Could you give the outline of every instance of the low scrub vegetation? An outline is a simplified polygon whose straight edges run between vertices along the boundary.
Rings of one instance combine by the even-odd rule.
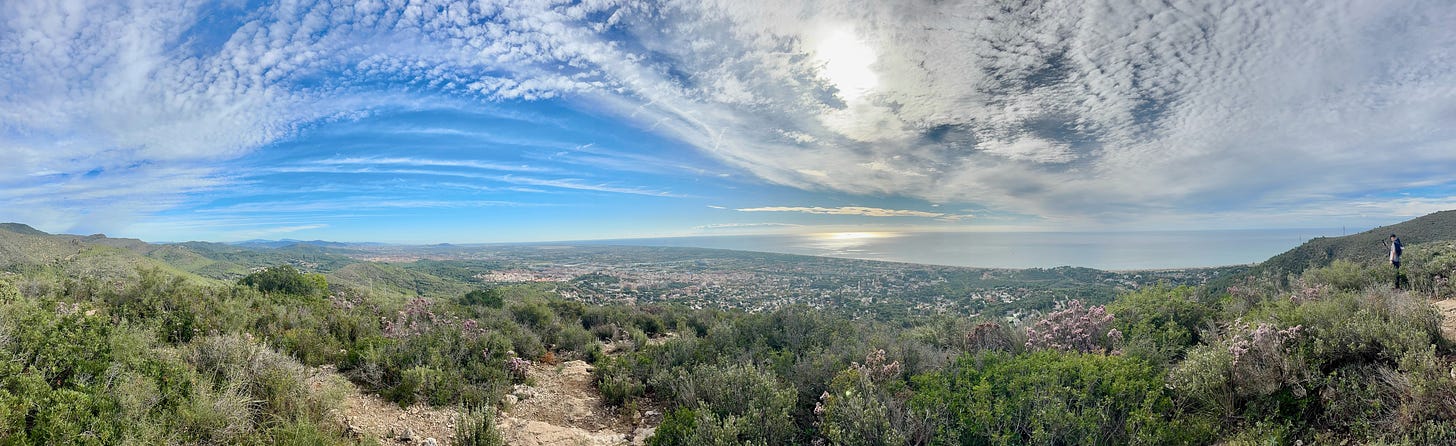
[[[1186,287],[1153,287],[1125,294],[1104,307],[1071,301],[1024,325],[930,317],[890,324],[848,320],[801,308],[758,314],[693,315],[683,336],[603,362],[597,369],[599,385],[613,404],[632,405],[647,399],[670,408],[654,444],[767,444],[824,442],[847,445],[896,444],[1308,444],[1452,444],[1456,439],[1456,388],[1448,346],[1439,336],[1440,318],[1428,301],[1435,288],[1394,289],[1393,274],[1376,267],[1339,261],[1292,278],[1252,278],[1224,293]],[[1426,271],[1444,269],[1438,261],[1423,261],[1411,283],[1435,284]],[[711,378],[735,372],[731,385]]]
[[[1449,347],[1439,336],[1441,318],[1428,302],[1447,293],[1456,254],[1445,244],[1411,248],[1403,283],[1388,266],[1339,261],[1289,277],[1252,276],[1222,290],[1156,286],[1124,294],[1104,306],[1069,300],[1021,322],[931,314],[881,321],[796,306],[758,313],[663,306],[592,306],[558,298],[547,283],[484,288],[447,296],[386,298],[284,267],[266,269],[226,287],[187,281],[154,269],[142,269],[134,280],[92,280],[11,274],[0,276],[0,435],[6,444],[352,444],[332,414],[349,383],[316,367],[330,363],[353,384],[397,403],[468,407],[457,425],[457,437],[469,444],[500,444],[493,409],[512,386],[527,381],[531,368],[577,358],[594,363],[595,382],[607,403],[629,413],[660,407],[664,420],[649,443],[656,445],[749,444],[1295,444],[1449,444],[1456,441],[1456,388]]]
[[[513,305],[505,309],[491,299],[415,299],[404,302],[374,301],[349,288],[329,288],[323,277],[284,266],[262,270],[227,288],[193,283],[155,269],[140,270],[135,281],[106,281],[7,274],[0,279],[0,444],[354,444],[331,411],[341,400],[348,383],[315,367],[331,363],[346,378],[403,406],[418,403],[474,407],[460,425],[474,444],[498,444],[493,408],[505,390],[523,377],[512,373],[543,357],[594,359],[602,356],[597,333],[627,339],[624,332],[660,331],[665,324],[654,312],[588,306],[552,299],[546,289],[511,286],[489,292]]]

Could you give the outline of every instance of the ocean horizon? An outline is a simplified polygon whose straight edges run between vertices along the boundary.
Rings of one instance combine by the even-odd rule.
[[[1143,270],[1211,267],[1259,263],[1314,238],[1338,236],[1365,230],[1344,230],[1340,228],[1305,228],[1298,229],[1203,230],[1197,231],[1087,232],[846,232],[807,234],[743,235],[703,236],[588,241],[580,243],[619,245],[709,248],[953,266],[992,268],[1048,268],[1062,266],[1085,267],[1106,270]]]

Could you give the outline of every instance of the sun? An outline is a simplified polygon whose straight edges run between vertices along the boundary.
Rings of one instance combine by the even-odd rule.
[[[878,58],[874,50],[854,33],[851,27],[841,26],[828,28],[819,35],[813,52],[815,60],[822,65],[821,75],[838,89],[839,96],[847,102],[853,102],[861,99],[879,85],[879,77],[871,68]]]

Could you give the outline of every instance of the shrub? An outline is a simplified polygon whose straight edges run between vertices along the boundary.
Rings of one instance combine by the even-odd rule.
[[[998,351],[1015,352],[1018,344],[1015,334],[1010,327],[998,322],[983,322],[974,326],[964,337],[964,349],[969,352],[992,351]]]
[[[1161,364],[1170,362],[1183,354],[1184,350],[1200,341],[1200,332],[1208,326],[1214,311],[1197,299],[1197,290],[1190,287],[1172,288],[1160,285],[1122,295],[1106,307],[1115,317],[1114,326],[1121,332],[1126,342],[1124,348],[1127,353],[1145,358],[1154,363]]]
[[[494,409],[489,406],[473,406],[467,408],[460,414],[460,418],[456,421],[454,433],[456,445],[465,446],[499,446],[505,444],[496,426]]]
[[[704,410],[714,416],[709,419],[730,424],[742,441],[772,444],[786,444],[792,439],[795,431],[790,413],[797,400],[797,392],[790,386],[779,383],[771,374],[750,366],[735,364],[731,365],[702,365],[685,370],[667,371],[656,375],[651,379],[652,387],[665,393],[676,407],[696,408],[702,416]]]
[[[1102,306],[1085,307],[1079,300],[1072,300],[1060,309],[1049,314],[1042,320],[1027,329],[1027,348],[1047,348],[1066,351],[1087,352],[1112,350],[1121,339],[1121,333],[1116,329],[1110,327],[1114,317]]]
[[[819,399],[814,411],[820,417],[819,426],[822,434],[830,443],[840,445],[891,445],[923,442],[930,432],[924,422],[926,418],[911,412],[908,407],[908,393],[904,391],[904,382],[900,380],[901,368],[899,361],[886,362],[883,349],[868,355],[864,364],[855,363],[837,375]],[[911,437],[920,441],[912,442]]]
[[[1439,299],[1456,297],[1456,242],[1434,242],[1408,248],[1402,268],[1409,279],[1412,290],[1431,295]]]
[[[500,290],[493,288],[489,288],[470,291],[461,297],[460,301],[462,305],[471,306],[482,306],[490,308],[502,308],[504,304],[504,297]]]
[[[587,352],[590,347],[597,345],[596,337],[584,328],[577,324],[569,324],[559,330],[556,334],[556,348],[560,351],[583,353]]]
[[[0,304],[6,304],[15,302],[21,298],[21,294],[18,288],[9,281],[4,278],[0,278]]]
[[[530,368],[530,361],[519,357],[512,357],[505,364],[506,370],[514,382],[518,384],[526,381]]]
[[[1329,265],[1325,267],[1306,270],[1302,276],[1303,281],[1315,285],[1327,285],[1337,290],[1350,291],[1360,290],[1376,283],[1375,270],[1369,270],[1351,261],[1343,259],[1336,259]]]
[[[1164,389],[1162,373],[1156,368],[1136,358],[1044,350],[1014,356],[999,352],[964,355],[946,371],[917,376],[913,407],[939,417],[933,444],[1156,444],[1206,442],[1211,439],[1211,432],[1196,418],[1180,419]]]
[[[255,272],[239,279],[239,284],[255,288],[266,293],[276,293],[304,297],[320,298],[328,295],[328,286],[326,278],[321,274],[304,274],[289,265],[278,265]]]
[[[734,415],[720,416],[713,411],[703,407],[695,409],[682,408],[670,411],[646,444],[650,446],[725,446],[787,444],[767,442],[750,434],[744,419]]]

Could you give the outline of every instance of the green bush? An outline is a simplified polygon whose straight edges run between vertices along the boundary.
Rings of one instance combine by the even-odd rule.
[[[647,443],[650,446],[728,446],[786,444],[769,442],[750,433],[752,429],[748,427],[745,419],[734,415],[720,416],[705,406],[694,409],[681,408],[669,412]]]
[[[1441,299],[1456,297],[1456,242],[1447,241],[1423,244],[1407,249],[1402,269],[1410,281],[1411,289]]]
[[[315,298],[325,297],[328,293],[328,286],[326,278],[321,274],[304,274],[289,265],[278,265],[255,272],[239,279],[239,284],[255,288],[266,293],[277,293],[295,296]]]
[[[1355,291],[1371,286],[1377,282],[1377,270],[1367,269],[1356,263],[1345,259],[1336,259],[1329,266],[1306,270],[1301,277],[1306,282],[1316,285],[1327,285],[1337,290],[1348,291]]]
[[[903,382],[876,372],[885,369],[880,365],[852,367],[837,375],[814,409],[820,416],[820,434],[832,444],[861,446],[882,445],[898,445],[910,443],[911,438],[922,438],[930,433],[924,429],[923,418],[908,411],[907,401],[895,396],[895,389],[904,388]]]
[[[455,444],[462,446],[500,446],[504,444],[500,434],[497,429],[494,410],[491,406],[479,407],[472,406],[463,410],[455,426]]]
[[[482,306],[490,308],[501,308],[504,304],[504,296],[500,290],[493,288],[474,290],[467,293],[462,297],[460,301],[462,305],[471,306]]]
[[[1159,285],[1122,295],[1106,307],[1114,316],[1114,326],[1121,331],[1124,341],[1123,350],[1131,355],[1144,358],[1155,364],[1168,363],[1180,357],[1187,348],[1201,342],[1200,333],[1209,327],[1214,310],[1197,299],[1197,289],[1190,287],[1179,287],[1175,288]]]
[[[340,444],[345,438],[331,426],[331,411],[342,398],[341,384],[319,381],[307,367],[238,335],[201,337],[182,345],[169,344],[176,339],[156,334],[160,325],[144,319],[114,324],[113,317],[92,303],[70,303],[41,299],[0,304],[0,368],[0,439],[9,444],[155,444],[159,443],[278,444],[297,440],[310,444]]]
[[[656,374],[652,380],[652,386],[673,401],[675,407],[694,407],[713,415],[712,420],[730,423],[742,441],[772,444],[787,444],[794,436],[794,423],[790,414],[797,401],[797,393],[792,386],[780,383],[773,375],[745,364],[705,365]]]
[[[1180,418],[1164,388],[1164,381],[1160,370],[1136,358],[1044,350],[1014,356],[997,351],[963,356],[946,371],[915,377],[917,392],[911,401],[915,408],[941,417],[933,444],[1161,444],[1210,441],[1213,437],[1203,421],[1196,418]]]

